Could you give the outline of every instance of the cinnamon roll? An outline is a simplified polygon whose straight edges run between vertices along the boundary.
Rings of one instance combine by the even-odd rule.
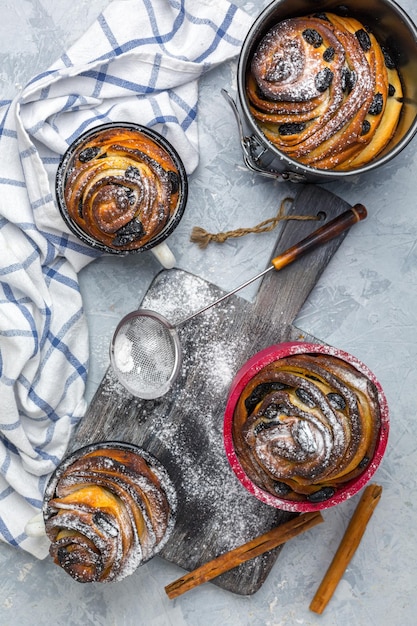
[[[267,139],[290,157],[302,163],[319,169],[348,170],[362,166],[378,155],[394,135],[402,106],[402,84],[390,53],[381,47],[374,35],[353,17],[341,17],[332,13],[320,13],[304,17],[290,18],[279,23],[267,32],[256,49],[247,75],[246,92],[251,114]]]
[[[171,154],[144,132],[122,125],[111,125],[91,134],[78,144],[71,157],[63,185],[63,197],[68,215],[79,228],[95,241],[115,250],[132,250],[145,246],[162,232],[176,212],[179,203],[181,179],[179,170]]]
[[[176,506],[175,491],[166,471],[154,458],[139,448],[120,443],[95,445],[79,451],[58,467],[46,490],[43,510],[47,535],[51,542],[50,551],[53,561],[79,582],[109,582],[121,580],[158,552],[168,539],[174,523]]]
[[[335,356],[324,354],[299,354],[276,360],[258,371],[244,388],[235,407],[232,430],[234,447],[241,466],[254,484],[275,496],[294,501],[322,502],[332,497],[336,490],[361,474],[371,463],[380,434],[381,416],[377,389],[373,382],[350,364]]]

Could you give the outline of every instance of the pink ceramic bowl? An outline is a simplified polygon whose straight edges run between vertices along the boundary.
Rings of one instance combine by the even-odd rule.
[[[233,381],[226,406],[224,421],[224,443],[227,457],[232,469],[241,483],[250,493],[263,502],[273,507],[292,512],[303,512],[314,511],[331,507],[344,501],[356,494],[369,482],[380,464],[386,449],[389,430],[389,415],[387,403],[382,387],[372,372],[356,358],[341,350],[325,345],[300,342],[288,342],[268,347],[261,351],[248,360],[238,373]],[[235,409],[242,392],[251,379],[262,369],[271,363],[283,358],[305,353],[331,355],[347,362],[372,382],[375,387],[380,410],[380,431],[372,459],[361,474],[340,486],[335,491],[329,498],[320,502],[314,502],[307,500],[297,501],[286,499],[282,496],[274,495],[257,484],[249,477],[243,468],[236,451],[233,436],[233,424]]]

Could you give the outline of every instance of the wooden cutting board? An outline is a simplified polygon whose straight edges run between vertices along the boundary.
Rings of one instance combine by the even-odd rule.
[[[223,416],[229,389],[234,376],[249,357],[267,346],[287,340],[319,341],[294,327],[292,323],[304,302],[344,237],[346,233],[278,272],[270,272],[264,277],[255,302],[251,303],[236,295],[188,322],[179,331],[184,357],[181,373],[173,389],[160,400],[146,401],[134,398],[117,382],[109,367],[72,442],[72,450],[93,442],[109,440],[130,442],[143,447],[164,464],[176,485],[179,503],[176,527],[170,540],[161,553],[162,557],[188,571],[289,519],[292,515],[261,503],[241,486],[228,464],[223,446]],[[224,293],[215,286],[184,271],[173,269],[158,273],[140,306],[161,312],[173,323],[220,297]],[[218,577],[214,583],[237,594],[248,595],[255,593],[262,585],[275,562],[281,547]],[[315,185],[298,188],[291,212],[295,215],[316,215],[322,211],[327,222],[350,207],[345,201]],[[280,233],[274,256],[303,238],[319,226],[316,221],[287,221]]]

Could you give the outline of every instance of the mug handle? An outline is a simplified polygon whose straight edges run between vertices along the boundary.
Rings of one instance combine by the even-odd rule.
[[[42,512],[40,512],[30,519],[27,523],[25,527],[25,533],[30,537],[39,537],[46,536],[44,520]]]
[[[151,251],[157,259],[165,269],[171,269],[176,265],[176,260],[174,255],[166,243],[162,242],[151,249]]]

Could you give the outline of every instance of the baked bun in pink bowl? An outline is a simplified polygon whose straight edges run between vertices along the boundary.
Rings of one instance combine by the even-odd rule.
[[[288,342],[269,347],[256,354],[244,364],[233,381],[226,406],[224,422],[224,442],[226,454],[232,469],[244,487],[257,498],[267,504],[290,512],[304,512],[325,509],[340,503],[354,495],[368,483],[380,464],[386,449],[389,430],[389,415],[387,403],[382,387],[372,372],[354,356],[330,346],[303,342]]]

